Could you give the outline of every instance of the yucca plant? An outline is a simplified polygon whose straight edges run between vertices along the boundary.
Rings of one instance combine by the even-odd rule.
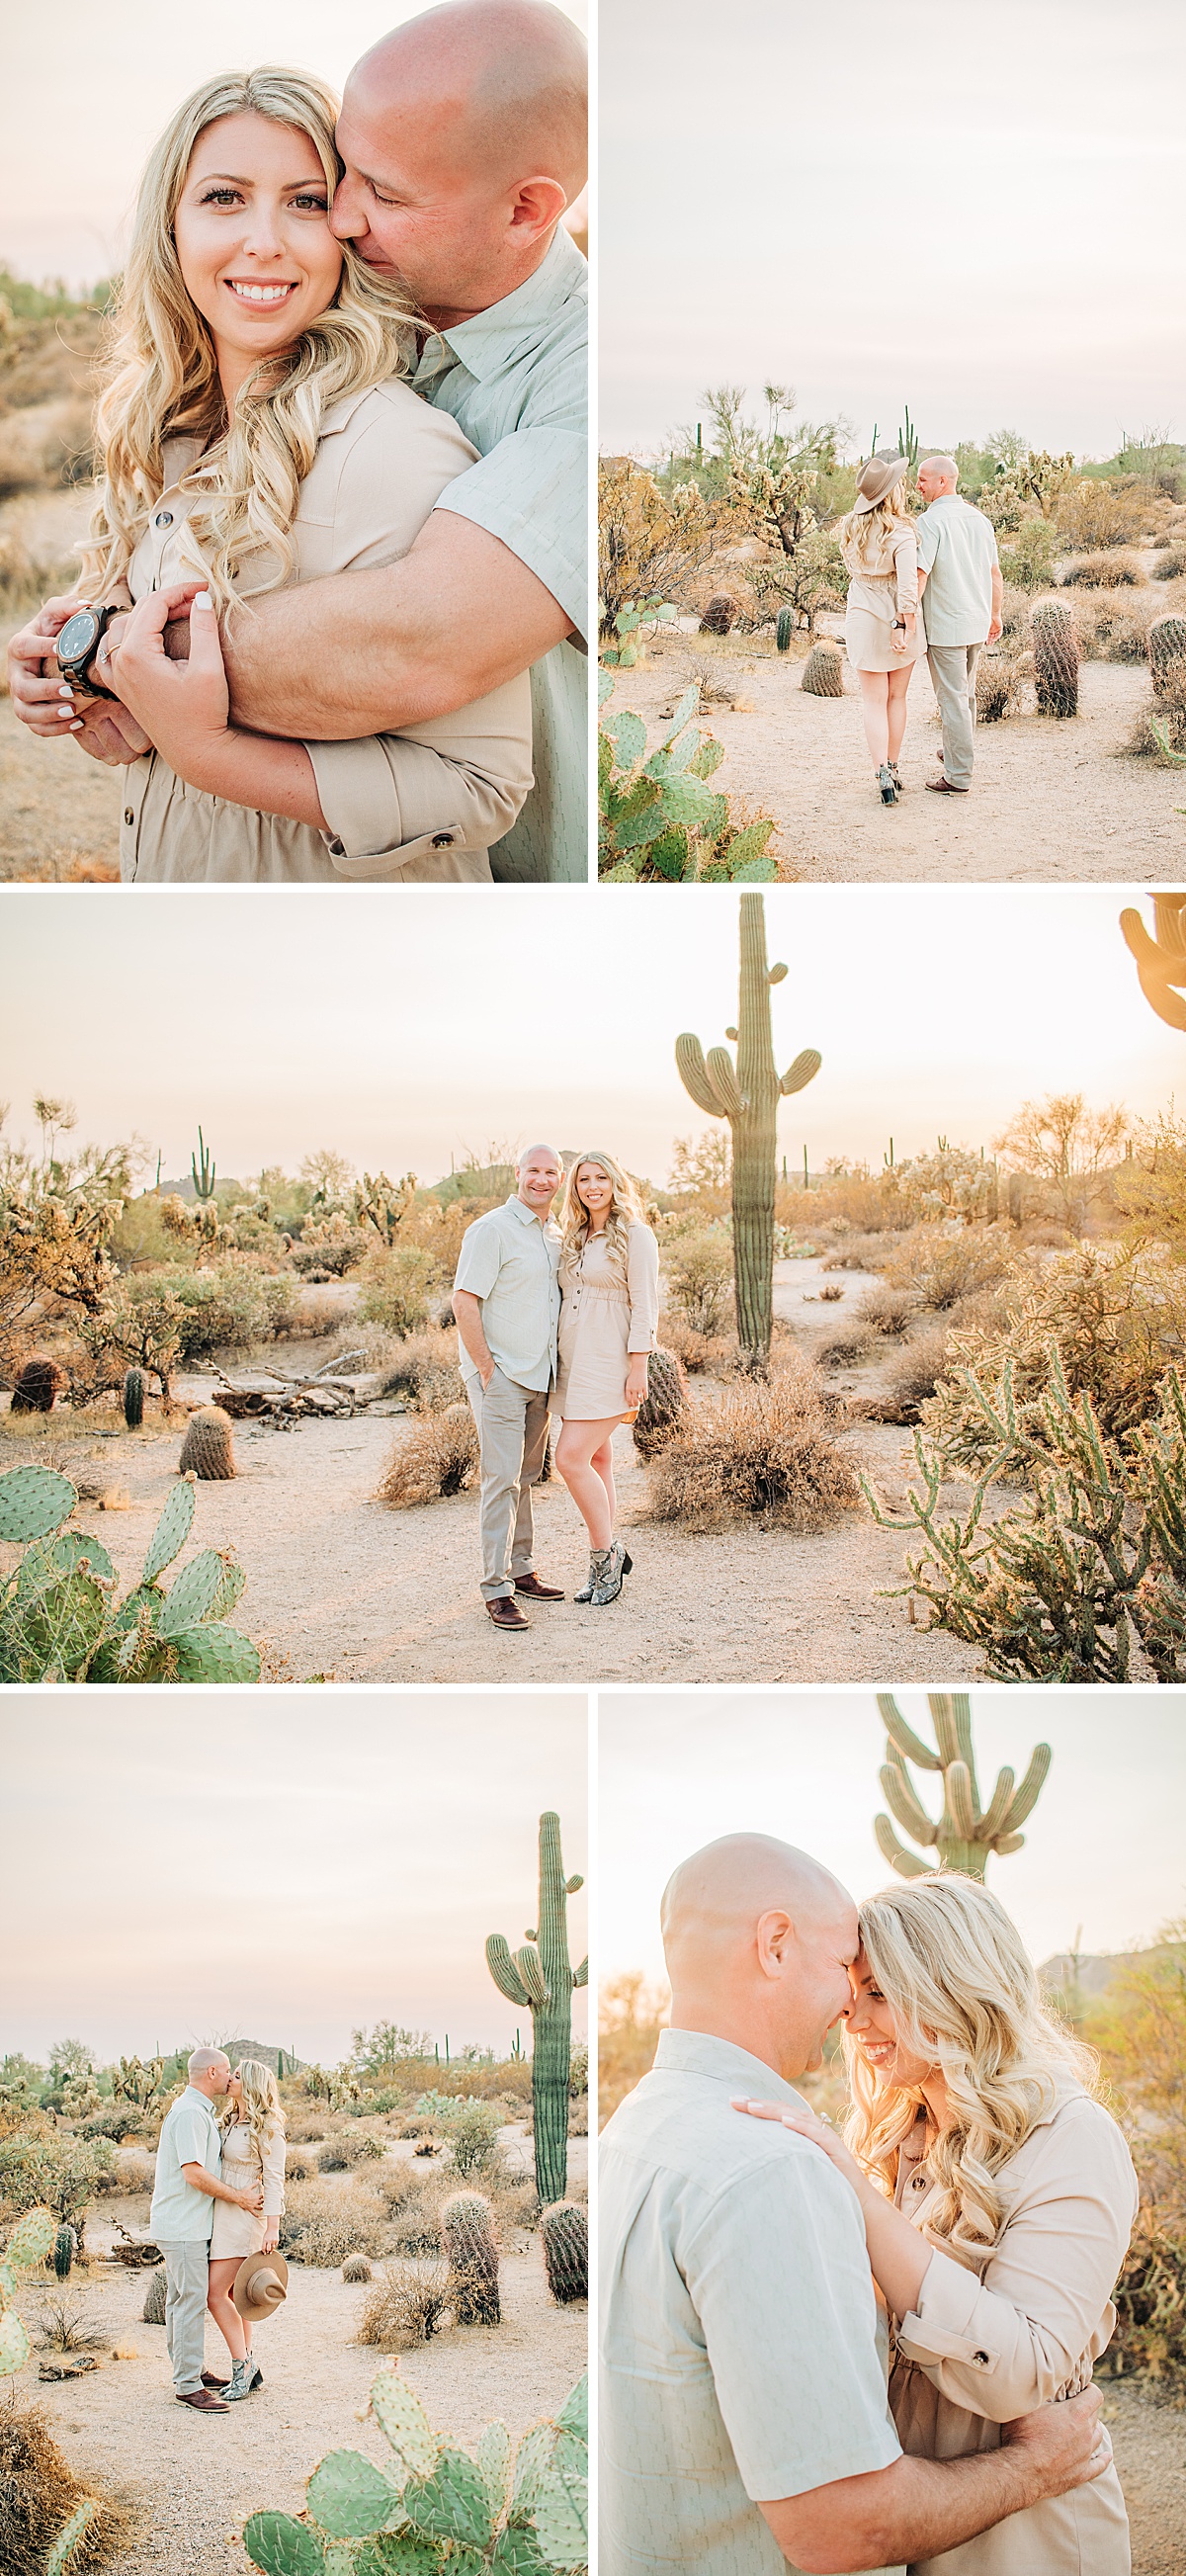
[[[177,1557],[191,1530],[195,1507],[194,1479],[182,1478],[172,1491],[152,1537],[138,1583],[120,1600],[113,1562],[98,1539],[65,1528],[79,1497],[68,1477],[40,1465],[27,1465],[0,1476],[0,1540],[24,1547],[22,1559],[0,1586],[0,1683],[251,1683],[259,1680],[260,1658],[254,1645],[225,1622],[245,1586],[245,1573],[229,1553],[208,1548],[189,1561],[166,1594],[161,1578]]]

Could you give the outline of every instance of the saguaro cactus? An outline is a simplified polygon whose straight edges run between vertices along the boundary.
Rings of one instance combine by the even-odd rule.
[[[1138,911],[1127,907],[1120,915],[1121,931],[1135,959],[1141,988],[1150,1006],[1166,1024],[1186,1031],[1186,995],[1177,988],[1186,987],[1186,897],[1180,892],[1153,894],[1155,931],[1151,938]]]
[[[585,1883],[579,1874],[566,1879],[562,1863],[559,1815],[548,1810],[539,1819],[539,1896],[538,1929],[526,1932],[524,1945],[512,1954],[504,1936],[495,1933],[486,1940],[486,1959],[494,1981],[505,1998],[531,2012],[533,2027],[532,2082],[536,2186],[545,2205],[566,2198],[572,1991],[588,1983],[588,1956],[574,1970],[570,1966],[567,1925],[567,1899]]]
[[[990,1852],[1005,1854],[1021,1848],[1025,1836],[1016,1829],[1032,1811],[1049,1770],[1052,1749],[1043,1742],[1035,1748],[1020,1788],[1010,1767],[1001,1768],[990,1802],[981,1808],[973,1751],[970,1700],[967,1694],[927,1694],[938,1750],[924,1744],[903,1718],[891,1694],[878,1694],[877,1704],[887,1731],[887,1759],[878,1776],[894,1817],[920,1844],[936,1848],[937,1859],[928,1861],[900,1843],[889,1815],[878,1815],[873,1826],[880,1850],[899,1875],[918,1877],[935,1868],[951,1869],[983,1881]],[[933,1821],[917,1797],[906,1763],[942,1774],[943,1806],[939,1820]]]
[[[198,1135],[198,1156],[191,1155],[191,1175],[197,1199],[201,1202],[212,1201],[215,1194],[216,1168],[204,1145],[202,1130],[199,1124]]]
[[[775,1066],[769,988],[786,977],[786,964],[767,966],[763,897],[749,892],[740,897],[740,998],[738,1027],[725,1032],[737,1045],[736,1066],[726,1047],[710,1047],[706,1058],[698,1037],[685,1032],[676,1039],[676,1063],[685,1088],[701,1110],[730,1122],[732,1134],[732,1210],[738,1333],[743,1356],[750,1368],[765,1369],[771,1339],[775,1185],[777,1165],[776,1113],[779,1097],[799,1092],[817,1073],[823,1060],[815,1049],[804,1049],[780,1078]]]

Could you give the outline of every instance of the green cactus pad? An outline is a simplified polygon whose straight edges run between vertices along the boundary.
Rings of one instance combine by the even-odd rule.
[[[225,1623],[246,1587],[246,1573],[242,1565],[224,1555],[222,1559],[223,1573],[222,1585],[216,1596],[209,1615],[212,1622]]]
[[[380,2531],[401,2503],[398,2491],[380,2469],[357,2451],[341,2450],[330,2453],[320,2462],[307,2486],[307,2507],[322,2530],[331,2538],[368,2537]]]
[[[23,1545],[59,1529],[76,1506],[77,1492],[67,1477],[37,1464],[12,1469],[0,1476],[0,1540],[13,1544]]]
[[[6,2260],[0,2260],[0,2313],[7,2309],[16,2295],[17,2285],[17,2278],[15,2270]]]
[[[171,1640],[177,1659],[176,1680],[187,1683],[254,1683],[259,1682],[261,1667],[259,1654],[253,1643],[231,1628],[211,1623],[189,1629]]]
[[[65,1572],[71,1572],[85,1559],[92,1575],[108,1582],[115,1582],[116,1570],[104,1545],[91,1535],[64,1530],[54,1542],[53,1560]]]
[[[15,2271],[24,2270],[44,2261],[53,2249],[59,2221],[56,2216],[46,2208],[39,2206],[23,2214],[11,2231],[5,2251],[6,2262]]]
[[[359,2564],[359,2553],[350,2541],[327,2542],[324,2557],[325,2576],[356,2576]]]
[[[542,2553],[549,2567],[564,2570],[587,2566],[589,2552],[588,2533],[587,2482],[578,2472],[556,2465],[541,2478],[534,2503],[534,2522]]]
[[[158,1623],[161,1636],[177,1637],[184,1631],[213,1617],[216,1605],[225,1589],[226,1568],[224,1559],[217,1550],[211,1548],[202,1551],[182,1569],[172,1587]]]
[[[477,2445],[476,2456],[486,2489],[492,2520],[496,2524],[507,2506],[512,2454],[511,2438],[507,2429],[501,2422],[493,2421],[486,2426]]]
[[[421,2400],[413,2389],[393,2371],[380,2372],[371,2389],[372,2410],[405,2471],[412,2476],[424,2479],[431,2474],[439,2454],[440,2446]]]
[[[551,2422],[533,2425],[522,2438],[516,2456],[512,2494],[512,2513],[528,2513],[532,2509],[539,2481],[549,2464],[555,2440],[555,2428]]]
[[[195,1485],[189,1478],[182,1478],[173,1489],[158,1522],[151,1541],[141,1577],[142,1584],[153,1583],[178,1554],[188,1535],[193,1522],[195,1507]]]
[[[29,2356],[30,2346],[28,2334],[15,2309],[7,2309],[0,2317],[0,2377],[14,2374],[22,2369]]]
[[[397,2534],[385,2533],[377,2536],[359,2556],[357,2563],[359,2576],[432,2576],[441,2566],[441,2554],[433,2544],[404,2532]]]
[[[490,2564],[498,2576],[542,2576],[547,2566],[534,2531],[531,2527],[511,2527],[499,2534]]]
[[[492,2523],[484,2481],[475,2459],[451,2445],[444,2449],[430,2478],[412,2483],[405,2491],[403,2501],[409,2521],[423,2537],[452,2541],[457,2547],[484,2550],[492,2538]]]
[[[45,2576],[62,2576],[79,2543],[101,2509],[99,2498],[84,2495],[58,2534],[44,2562]]]
[[[325,2554],[321,2541],[315,2533],[286,2514],[264,2510],[250,2516],[244,2528],[243,2537],[249,2560],[267,2576],[324,2576]]]

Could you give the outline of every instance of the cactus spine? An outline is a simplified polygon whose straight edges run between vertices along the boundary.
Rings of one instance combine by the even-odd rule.
[[[544,2210],[539,2224],[549,2291],[558,2304],[567,2304],[588,2298],[588,2240],[587,2211],[581,2204],[564,2201]]]
[[[1033,609],[1032,624],[1035,659],[1035,688],[1039,712],[1057,717],[1075,717],[1078,712],[1079,645],[1073,618],[1069,610],[1054,602],[1046,602]]]
[[[813,646],[804,665],[800,686],[803,691],[823,697],[841,698],[844,694],[842,655],[834,646],[820,643]]]
[[[1025,1838],[1017,1829],[1033,1810],[1050,1767],[1051,1748],[1043,1742],[1036,1747],[1019,1788],[1012,1768],[1002,1767],[990,1801],[982,1808],[976,1774],[968,1694],[927,1694],[938,1751],[923,1743],[903,1718],[891,1694],[877,1694],[877,1705],[887,1730],[887,1759],[879,1774],[883,1792],[897,1822],[923,1846],[935,1846],[938,1858],[930,1862],[900,1843],[890,1816],[879,1814],[873,1827],[881,1853],[902,1877],[919,1877],[936,1868],[953,1870],[983,1882],[990,1853],[1007,1854],[1021,1848]],[[943,1803],[940,1819],[933,1821],[918,1798],[906,1767],[907,1762],[942,1775]]]
[[[1180,1030],[1186,1030],[1186,998],[1178,988],[1186,987],[1186,896],[1177,892],[1153,894],[1155,933],[1151,939],[1138,911],[1127,907],[1120,915],[1121,931],[1137,963],[1139,981],[1147,1002],[1164,1022]]]
[[[123,1412],[126,1425],[131,1430],[139,1429],[143,1424],[145,1380],[143,1370],[132,1366],[126,1371],[123,1384]]]
[[[441,2242],[448,2261],[448,2295],[458,2325],[498,2325],[501,2321],[498,2254],[493,2235],[490,2203],[481,2193],[468,2191],[455,2194],[441,2207]]]
[[[486,1959],[495,1984],[507,1999],[532,2013],[533,2032],[532,2083],[536,2187],[544,2204],[564,2200],[566,2191],[572,1991],[588,1983],[588,1956],[574,1972],[570,1965],[567,1925],[567,1899],[585,1883],[579,1874],[565,1879],[561,1850],[560,1821],[556,1812],[546,1811],[539,1819],[539,1929],[527,1932],[525,1944],[512,1955],[505,1937],[497,1933],[486,1940]]]
[[[214,1200],[216,1183],[216,1168],[204,1145],[203,1133],[199,1124],[197,1157],[191,1154],[191,1175],[196,1196],[199,1202],[205,1203]]]
[[[726,1047],[711,1047],[706,1058],[699,1039],[688,1032],[676,1038],[676,1063],[685,1088],[699,1107],[714,1117],[728,1119],[732,1133],[732,1211],[738,1335],[744,1360],[753,1370],[765,1370],[772,1331],[772,1286],[778,1099],[800,1091],[819,1071],[822,1059],[816,1050],[804,1049],[781,1078],[776,1070],[771,1027],[770,987],[784,979],[788,970],[782,962],[767,967],[763,898],[748,892],[740,897],[740,995],[738,1028],[725,1033],[737,1042],[736,1066]]]
[[[777,651],[783,655],[789,650],[794,630],[794,616],[791,608],[785,605],[778,610],[775,638]]]

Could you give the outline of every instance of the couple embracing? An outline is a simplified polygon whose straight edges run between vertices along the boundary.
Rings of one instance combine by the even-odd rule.
[[[252,2349],[252,2327],[284,2303],[288,2268],[277,2248],[284,2204],[285,2124],[276,2077],[266,2062],[245,2057],[232,2068],[225,2051],[201,2047],[188,2060],[186,2088],[165,2116],[158,2148],[149,2228],[164,2257],[166,2281],[165,2329],[176,2400],[200,2413],[218,2413],[263,2386],[262,2371]],[[206,2370],[204,2350],[206,2313],[219,2326],[232,2366],[229,2380]]]
[[[928,790],[945,795],[968,793],[973,773],[977,667],[981,650],[1002,632],[1003,588],[995,531],[987,515],[959,497],[957,460],[945,455],[927,458],[916,469],[921,514],[909,515],[906,462],[899,452],[876,451],[858,470],[855,506],[837,526],[836,535],[849,577],[844,638],[849,663],[859,678],[865,734],[883,804],[897,804],[904,790],[899,763],[907,720],[907,695],[916,663],[926,657],[938,705],[942,733],[941,774],[925,782]]]
[[[463,1378],[478,1429],[480,1448],[481,1591],[492,1623],[501,1630],[524,1633],[530,1625],[521,1604],[562,1601],[563,1590],[544,1582],[534,1568],[532,1490],[543,1470],[553,1412],[562,1420],[554,1461],[584,1521],[590,1541],[589,1574],[575,1600],[601,1608],[618,1598],[633,1561],[614,1535],[613,1433],[620,1423],[633,1420],[646,1397],[658,1316],[658,1251],[634,1184],[613,1158],[600,1151],[576,1156],[565,1180],[562,1156],[553,1146],[538,1144],[522,1151],[515,1165],[516,1187],[503,1206],[476,1219],[463,1238],[453,1292]],[[551,1213],[563,1182],[564,1196],[558,1224]]]
[[[673,2008],[652,2068],[605,2129],[600,2160],[602,2576],[774,2576],[791,2569],[919,2576],[1129,2576],[1128,2520],[1091,2376],[1116,2324],[1111,2300],[1137,2209],[1137,2181],[1121,2132],[1100,2100],[1094,2058],[1052,2018],[1016,1926],[984,1884],[948,1871],[896,1882],[857,1907],[837,1881],[806,1854],[760,1834],[731,1834],[677,1867],[662,1904]],[[840,2020],[850,2107],[843,2137],[793,2089]]]

